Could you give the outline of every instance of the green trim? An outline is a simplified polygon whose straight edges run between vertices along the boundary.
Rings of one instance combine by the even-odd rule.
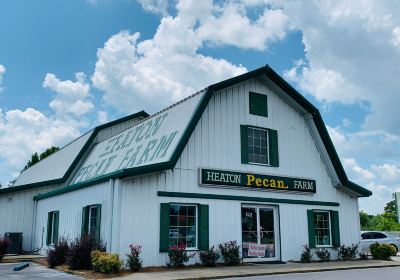
[[[208,87],[194,114],[169,161],[162,163],[122,170],[106,175],[101,181],[113,178],[122,177],[126,177],[156,172],[160,172],[174,168],[193,131],[194,130],[214,92],[262,75],[265,75],[301,106],[312,115],[315,124],[326,149],[343,188],[361,197],[367,197],[373,194],[372,192],[348,180],[347,176],[334,147],[318,109],[314,106],[267,65],[257,69],[230,79],[212,85]],[[100,181],[98,177],[96,179],[82,183],[81,187],[77,187],[73,185],[60,189],[58,193],[53,193],[49,196],[42,195],[36,196],[36,199],[41,199],[63,193],[89,186]],[[83,154],[86,149],[82,149]],[[89,145],[92,141],[88,141]],[[95,130],[100,128],[98,126]]]
[[[240,125],[240,130],[241,148],[241,163],[244,164],[248,164],[248,126],[242,125]]]
[[[51,180],[22,185],[17,186],[8,188],[0,189],[0,194],[10,193],[32,189],[47,186],[60,184],[65,183],[85,153],[89,148],[91,144],[98,134],[98,132],[104,129],[112,126],[138,117],[142,117],[146,118],[150,115],[143,110],[138,112],[124,117],[101,125],[94,128],[93,132],[80,151],[62,178]]]
[[[269,155],[269,162],[271,167],[279,167],[279,157],[278,138],[278,134],[277,130],[269,129],[268,128],[268,133],[269,133],[268,137],[269,141],[268,145]]]
[[[59,211],[54,211],[55,213],[54,231],[54,235],[53,237],[54,243],[57,243],[59,238],[58,239],[59,235]]]
[[[52,217],[52,212],[48,212],[47,229],[46,241],[46,245],[50,245],[51,241],[51,233]]]
[[[198,249],[203,251],[209,249],[209,205],[203,204],[199,204],[198,207]]]
[[[81,237],[86,236],[88,233],[88,229],[89,211],[89,206],[86,206],[82,208],[82,212],[81,229]]]
[[[249,92],[249,112],[250,114],[264,117],[268,117],[268,99],[267,95],[262,94],[254,92]]]
[[[314,219],[314,211],[312,210],[307,210],[308,229],[309,245],[310,248],[314,248],[316,247],[315,236]]]
[[[337,211],[330,211],[332,237],[332,246],[336,248],[340,246],[340,236],[339,217],[339,212]]]
[[[162,252],[168,252],[169,250],[169,235],[170,215],[170,204],[168,203],[161,203],[160,206],[160,236],[159,251]]]
[[[295,204],[308,205],[331,206],[339,206],[340,204],[336,202],[316,201],[301,200],[283,199],[270,198],[256,197],[243,196],[227,195],[210,194],[196,193],[172,192],[158,191],[157,195],[161,197],[170,197],[189,198],[206,199],[229,200],[241,201],[262,202],[272,203]]]
[[[96,228],[95,239],[100,241],[101,239],[101,213],[102,205],[100,204],[96,204]]]

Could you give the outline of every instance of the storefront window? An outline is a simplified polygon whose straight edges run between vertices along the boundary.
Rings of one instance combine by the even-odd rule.
[[[269,164],[268,151],[268,130],[258,129],[259,128],[248,127],[248,159],[249,163],[265,164]]]
[[[170,216],[169,239],[169,246],[176,246],[189,249],[197,247],[197,206],[193,205],[171,204],[170,207]]]
[[[316,246],[330,246],[332,245],[331,238],[331,228],[330,215],[329,211],[314,211],[314,222],[315,238],[315,242]]]

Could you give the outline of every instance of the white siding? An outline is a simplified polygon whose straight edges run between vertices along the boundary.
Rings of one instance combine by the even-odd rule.
[[[129,243],[135,243],[143,245],[144,265],[166,265],[166,254],[159,253],[159,211],[161,202],[179,202],[208,204],[210,208],[210,246],[231,240],[241,241],[241,224],[240,214],[242,201],[231,201],[204,199],[192,199],[157,197],[157,191],[201,193],[317,201],[339,202],[341,207],[314,206],[306,205],[279,204],[282,253],[282,261],[299,259],[302,245],[308,244],[307,209],[326,209],[339,211],[341,242],[345,244],[357,243],[359,238],[358,201],[333,187],[323,162],[302,116],[260,82],[254,79],[219,92],[215,93],[188,142],[174,170],[124,181],[122,187],[120,242],[119,252],[123,254],[127,252]],[[317,193],[313,195],[259,191],[247,189],[227,189],[208,187],[200,187],[198,183],[198,169],[203,167],[228,170],[233,170],[314,179],[317,185]],[[270,128],[278,131],[280,167],[271,167],[241,164],[240,124]],[[248,92],[253,91],[268,95],[268,118],[248,114]]]
[[[35,235],[35,247],[42,248],[41,253],[45,254],[47,249],[46,242],[47,224],[48,212],[53,211],[59,211],[59,235],[71,239],[77,238],[81,234],[82,212],[83,207],[94,204],[102,204],[101,223],[101,227],[100,234],[103,241],[107,241],[108,229],[107,231],[110,209],[109,201],[110,189],[110,182],[106,182],[94,186],[52,197],[38,201],[37,208]]]
[[[0,195],[0,236],[1,236],[8,232],[23,232],[23,251],[30,251],[35,248],[32,245],[32,235],[34,216],[34,204],[33,197],[40,193],[51,191],[55,187],[45,187],[41,188],[37,188],[32,190],[21,191],[13,193]]]

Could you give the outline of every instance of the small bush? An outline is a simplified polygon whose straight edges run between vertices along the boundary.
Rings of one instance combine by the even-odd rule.
[[[322,262],[326,262],[330,261],[331,256],[329,250],[326,248],[319,248],[315,250],[315,253],[320,260]]]
[[[219,248],[225,264],[228,265],[239,265],[240,263],[240,255],[239,250],[240,252],[240,246],[238,246],[236,241],[231,241],[221,244],[219,244]]]
[[[200,252],[200,257],[201,263],[205,266],[209,267],[213,267],[217,264],[216,263],[220,256],[218,252],[214,249],[214,246],[212,246],[209,250],[203,251]]]
[[[9,242],[7,239],[0,238],[0,262],[1,262],[4,256],[7,252],[8,247],[10,243]]]
[[[383,260],[390,260],[392,256],[396,254],[396,250],[393,245],[385,244],[373,243],[375,244],[370,245],[370,252],[374,259]]]
[[[121,269],[123,264],[121,260],[119,259],[119,255],[117,254],[111,254],[97,250],[91,252],[91,259],[94,271],[99,272],[103,274],[107,274],[118,273]]]
[[[310,263],[312,259],[313,254],[311,249],[307,244],[303,246],[302,254],[301,255],[300,262],[305,263]]]
[[[142,266],[142,261],[140,257],[141,250],[141,246],[137,245],[131,245],[133,244],[129,245],[130,250],[130,254],[126,254],[127,258],[127,265],[132,272],[138,272],[141,270]]]
[[[77,238],[70,243],[69,250],[66,262],[70,270],[90,270],[92,267],[91,256],[91,252],[95,250],[105,251],[105,248],[101,241],[98,240],[89,236],[85,236],[80,238]]]
[[[64,238],[60,238],[60,240],[54,244],[54,248],[49,250],[48,252],[47,259],[48,265],[51,269],[57,266],[65,264],[69,249],[68,240]]]
[[[368,260],[368,254],[365,252],[360,252],[359,255],[360,260]]]
[[[196,254],[188,255],[188,254],[185,247],[171,246],[169,249],[168,253],[169,261],[167,265],[170,267],[183,267],[184,265],[184,263],[188,262],[190,258],[194,256]]]
[[[337,249],[338,251],[338,257],[343,260],[352,260],[356,259],[358,250],[358,244],[353,244],[348,246],[342,245]]]

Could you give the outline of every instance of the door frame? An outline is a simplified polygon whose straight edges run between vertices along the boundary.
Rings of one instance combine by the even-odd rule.
[[[243,254],[242,256],[243,262],[266,262],[270,261],[272,262],[281,260],[281,245],[280,222],[280,218],[279,205],[275,204],[241,203],[241,208],[239,209],[246,208],[255,208],[257,212],[257,230],[259,233],[259,223],[260,225],[259,216],[259,208],[273,208],[274,224],[275,247],[275,257],[271,258],[266,257],[248,258],[243,258]],[[243,241],[242,224],[240,227],[240,234],[241,246],[242,248]],[[241,218],[241,210],[240,212],[240,220]]]

